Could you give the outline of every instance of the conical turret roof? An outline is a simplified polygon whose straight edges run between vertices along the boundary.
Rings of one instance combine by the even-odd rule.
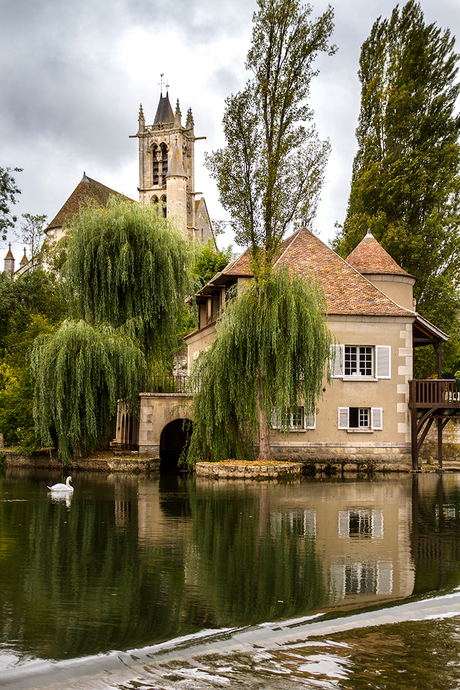
[[[366,235],[346,259],[347,262],[363,275],[373,275],[377,274],[384,275],[398,275],[409,276],[409,274],[402,268],[396,262],[380,244],[369,230]]]

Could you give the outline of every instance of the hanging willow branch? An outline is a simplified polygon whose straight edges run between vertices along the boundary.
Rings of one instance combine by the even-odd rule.
[[[307,414],[312,412],[320,395],[332,341],[332,336],[325,321],[326,306],[324,295],[316,284],[284,268],[276,269],[266,281],[250,282],[228,304],[218,325],[216,337],[209,351],[202,354],[192,375],[200,389],[193,402],[194,425],[187,460],[190,465],[199,459],[219,461],[229,458],[252,459],[255,439],[267,430],[261,429],[261,408],[269,424],[274,411],[286,432],[289,426],[288,410],[292,412],[297,405],[305,405]]]
[[[158,357],[159,352],[165,352],[177,335],[177,323],[186,295],[194,293],[190,278],[193,249],[186,236],[180,233],[154,210],[142,205],[110,199],[106,209],[86,207],[78,216],[72,227],[67,260],[63,271],[73,315],[94,324],[109,323],[116,327],[129,323],[142,348]]]
[[[35,380],[34,417],[38,431],[45,445],[52,445],[54,436],[58,442],[59,454],[65,465],[75,452],[92,451],[101,439],[108,440],[110,429],[110,421],[116,411],[117,399],[121,397],[134,404],[139,390],[139,382],[146,365],[144,355],[136,344],[122,331],[106,325],[95,328],[83,321],[66,320],[54,335],[39,336],[35,342],[31,357],[31,365]]]

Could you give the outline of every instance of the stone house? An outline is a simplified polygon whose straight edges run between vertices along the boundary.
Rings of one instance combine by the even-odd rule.
[[[411,430],[409,412],[409,382],[412,378],[413,348],[423,344],[438,344],[446,341],[448,337],[416,313],[413,297],[415,278],[404,271],[369,232],[345,261],[310,231],[301,229],[285,240],[276,265],[287,265],[302,275],[317,280],[325,292],[328,307],[327,320],[336,342],[332,359],[334,363],[331,382],[324,381],[323,394],[313,415],[306,415],[303,406],[292,416],[290,433],[282,434],[273,422],[271,441],[272,453],[279,459],[323,462],[371,462],[379,466],[406,469],[411,466]],[[141,453],[161,456],[170,443],[180,446],[184,438],[171,439],[174,422],[178,433],[183,419],[188,417],[187,407],[189,396],[185,393],[156,392],[142,392],[140,424],[134,433]],[[229,289],[250,279],[249,254],[248,250],[211,280],[196,296],[199,312],[199,328],[186,336],[189,372],[199,354],[209,348],[215,336],[218,317],[225,304]],[[123,442],[119,420],[117,440]]]

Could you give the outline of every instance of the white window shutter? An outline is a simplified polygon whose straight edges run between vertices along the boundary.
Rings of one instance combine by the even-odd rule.
[[[377,584],[376,593],[383,595],[388,595],[392,594],[393,586],[393,565],[391,561],[382,561],[377,563]]]
[[[275,429],[278,428],[279,428],[278,419],[276,414],[276,410],[273,406],[271,413],[271,428]]]
[[[375,430],[383,430],[383,408],[371,408],[371,428]]]
[[[349,423],[349,408],[345,407],[339,407],[338,410],[338,429],[348,429]]]
[[[331,374],[333,378],[338,378],[343,377],[344,373],[344,345],[331,345]]]
[[[372,510],[372,536],[376,538],[383,538],[384,534],[384,519],[382,510]]]
[[[349,537],[349,511],[338,511],[338,537]]]
[[[307,414],[307,412],[304,408],[304,428],[307,429],[316,429],[316,409],[315,409],[309,414]]]
[[[375,350],[376,356],[376,377],[378,378],[391,379],[391,346],[376,346]]]

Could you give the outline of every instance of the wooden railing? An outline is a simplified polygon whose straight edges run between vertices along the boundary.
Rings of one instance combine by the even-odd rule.
[[[409,382],[409,407],[455,407],[460,406],[460,382],[455,379],[418,379]]]
[[[147,393],[193,393],[198,391],[192,390],[192,386],[188,376],[184,375],[156,376],[146,378],[142,383],[141,391]]]

